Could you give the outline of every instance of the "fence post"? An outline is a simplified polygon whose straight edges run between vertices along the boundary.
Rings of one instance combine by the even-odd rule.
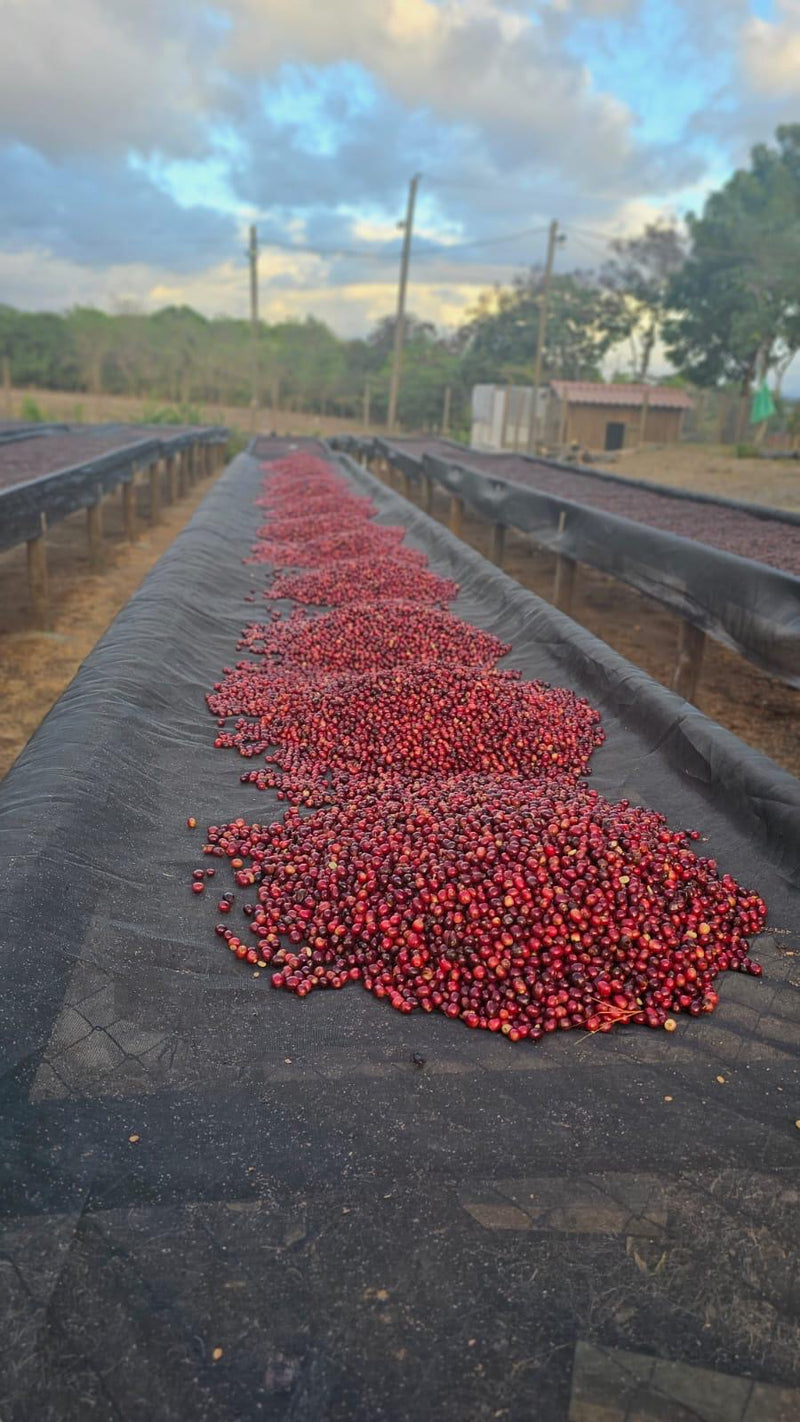
[[[694,702],[701,672],[705,647],[706,635],[703,630],[682,619],[679,629],[677,659],[672,681],[672,690],[688,701]]]
[[[29,596],[34,622],[41,630],[45,630],[50,626],[46,534],[46,514],[40,513],[40,533],[27,541],[27,569]]]

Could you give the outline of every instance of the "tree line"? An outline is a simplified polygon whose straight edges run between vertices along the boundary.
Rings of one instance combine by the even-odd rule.
[[[667,221],[650,223],[640,235],[611,242],[606,259],[596,268],[552,277],[543,374],[548,378],[600,380],[602,362],[613,352],[620,378],[647,379],[657,349],[663,348],[676,373],[671,379],[704,388],[734,387],[743,395],[771,372],[778,386],[800,343],[800,124],[778,128],[774,144],[754,147],[749,164],[709,197],[701,214],[687,216],[685,230]],[[0,356],[13,385],[128,395],[180,405],[249,404],[254,363],[250,322],[223,317],[208,319],[188,307],[169,307],[149,315],[129,311],[113,315],[81,306],[64,314],[23,312],[0,305]],[[485,291],[456,332],[440,332],[430,323],[408,316],[399,417],[406,427],[438,426],[447,389],[453,427],[467,424],[470,392],[475,383],[531,382],[544,276],[534,267],[505,286]],[[260,405],[363,418],[367,400],[372,421],[386,418],[395,318],[383,318],[365,338],[343,340],[311,315],[306,320],[259,324],[255,359]]]

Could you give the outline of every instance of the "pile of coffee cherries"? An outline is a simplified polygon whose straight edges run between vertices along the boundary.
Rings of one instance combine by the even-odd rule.
[[[511,649],[491,634],[456,619],[450,612],[397,599],[374,603],[357,602],[315,617],[297,608],[286,620],[277,619],[268,624],[249,624],[243,631],[238,649],[280,659],[280,666],[308,672],[368,672],[409,664],[416,667],[424,663],[455,664],[464,667],[491,667]],[[267,663],[261,669],[267,675]]]
[[[673,1011],[710,1012],[717,1002],[713,979],[725,968],[760,971],[749,959],[746,938],[763,925],[764,904],[691,850],[690,836],[670,830],[661,816],[622,802],[612,805],[581,784],[484,775],[408,781],[389,792],[354,798],[308,817],[292,810],[279,822],[249,825],[242,820],[209,829],[206,853],[231,859],[237,884],[254,901],[245,905],[250,935],[243,938],[220,922],[218,932],[238,958],[275,969],[273,984],[305,995],[316,987],[340,988],[355,980],[402,1012],[436,1010],[517,1040],[575,1027],[605,1031],[627,1020],[660,1028]]]
[[[243,757],[263,756],[266,766],[241,777],[262,788],[277,788],[292,801],[317,806],[349,793],[349,781],[363,781],[378,789],[423,772],[451,776],[472,772],[575,777],[586,772],[592,751],[603,739],[596,710],[568,690],[520,680],[515,672],[426,663],[375,672],[328,675],[262,670],[253,664],[239,664],[207,698],[210,709],[222,720],[233,715],[243,716],[231,730],[220,730],[215,740],[216,747],[235,747]]]
[[[585,783],[593,750],[604,740],[598,713],[582,698],[496,667],[509,647],[448,611],[459,589],[426,569],[424,556],[400,546],[404,531],[375,524],[370,500],[355,496],[327,462],[301,451],[267,466],[259,507],[268,513],[250,560],[276,568],[264,596],[308,605],[244,627],[239,646],[256,658],[227,669],[206,700],[219,723],[214,744],[261,763],[240,778],[289,800],[290,808],[277,821],[210,826],[204,852],[231,864],[248,929],[229,927],[234,894],[221,896],[217,932],[237,958],[259,971],[270,965],[273,985],[304,997],[315,988],[341,988],[354,981],[401,1012],[437,1011],[520,1042],[574,1027],[601,1033],[627,1023],[673,1028],[673,1013],[705,1014],[716,1006],[715,978],[722,970],[761,972],[749,956],[748,939],[763,927],[767,907],[691,847],[698,836],[674,831],[653,811],[605,800]],[[195,870],[193,889],[200,895],[212,870]]]

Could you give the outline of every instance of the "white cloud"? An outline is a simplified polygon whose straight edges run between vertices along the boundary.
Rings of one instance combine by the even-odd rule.
[[[745,24],[741,33],[741,63],[746,78],[756,93],[771,96],[800,96],[800,0],[777,0],[777,17],[774,22],[754,17]]]
[[[213,38],[200,8],[184,0],[38,0],[3,0],[0,51],[0,135],[28,144],[53,157],[76,152],[125,152],[133,147],[147,152],[166,144],[171,153],[190,154],[198,151],[212,94],[209,79],[209,51]]]
[[[287,60],[328,66],[348,60],[364,65],[392,98],[407,108],[421,110],[448,124],[461,126],[489,148],[495,163],[511,172],[523,160],[578,176],[591,185],[620,180],[637,158],[631,111],[611,94],[595,92],[587,69],[563,45],[563,20],[547,5],[534,15],[517,13],[490,0],[327,0],[225,0],[233,21],[224,58],[231,70],[242,77],[263,78]]]

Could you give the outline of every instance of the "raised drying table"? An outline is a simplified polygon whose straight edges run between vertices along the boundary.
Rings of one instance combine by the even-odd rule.
[[[221,460],[228,432],[218,427],[182,427],[165,431],[160,428],[112,425],[96,427],[35,427],[0,442],[0,552],[23,542],[27,543],[29,591],[34,617],[38,624],[46,627],[49,617],[46,541],[47,527],[82,509],[86,509],[90,559],[95,567],[101,562],[102,499],[121,485],[127,537],[134,537],[133,483],[141,470],[149,481],[151,522],[158,519],[162,499],[170,502],[203,471],[209,473]]]
[[[800,784],[660,687],[378,482],[345,462],[345,473],[462,591],[454,611],[514,644],[507,664],[585,693],[602,709],[608,740],[595,759],[593,783],[608,796],[628,795],[704,831],[720,864],[768,898],[772,925],[757,947],[764,980],[725,975],[715,1016],[683,1022],[673,1037],[639,1028],[581,1040],[566,1032],[530,1049],[423,1014],[400,1016],[356,987],[299,1001],[240,971],[188,889],[199,841],[184,825],[282,813],[275,798],[240,784],[227,755],[216,751],[204,693],[231,661],[261,571],[240,561],[263,517],[253,505],[262,477],[257,460],[240,455],[107,633],[0,787],[0,934],[3,1088],[0,1133],[7,1274],[0,1412],[12,1422],[51,1416],[70,1422],[92,1416],[134,1422],[267,1418],[298,1422],[463,1422],[467,1418],[577,1422],[591,1412],[674,1415],[713,1394],[720,1419],[793,1418],[799,1408],[800,1352],[793,1265],[797,1252],[796,1041],[800,982],[790,927],[797,922]],[[279,455],[288,443],[263,441],[259,454]]]
[[[429,508],[434,482],[451,496],[451,527],[458,533],[465,503],[494,526],[493,557],[501,563],[504,528],[518,528],[557,556],[554,601],[569,612],[576,563],[582,562],[634,587],[676,612],[683,620],[674,687],[690,697],[694,693],[702,656],[702,635],[707,633],[791,686],[800,686],[800,579],[792,569],[800,568],[800,516],[705,496],[640,485],[613,475],[588,474],[566,466],[509,455],[491,455],[460,449],[446,440],[380,440],[355,442],[355,453],[399,471],[407,489],[417,483]],[[704,536],[718,539],[717,546],[685,535],[702,517]],[[772,564],[741,554],[755,546]],[[630,518],[613,510],[629,506]]]

